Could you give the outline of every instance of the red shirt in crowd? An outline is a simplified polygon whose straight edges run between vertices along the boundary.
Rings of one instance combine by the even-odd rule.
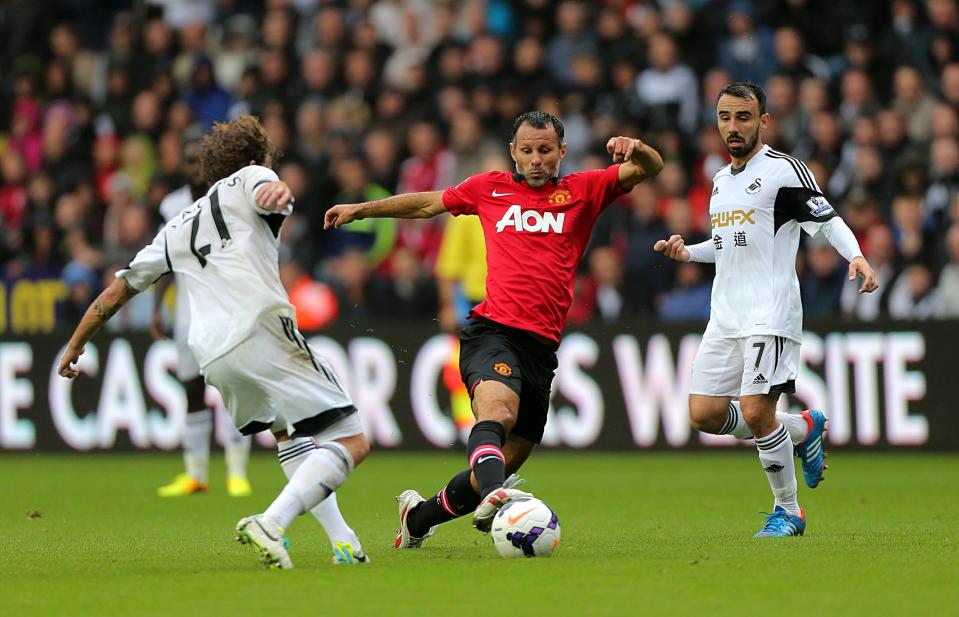
[[[572,301],[574,276],[597,217],[604,208],[627,191],[619,185],[617,164],[605,169],[574,173],[538,188],[531,188],[522,176],[500,171],[478,174],[446,190],[443,195],[444,206],[454,215],[471,214],[480,216],[487,246],[487,297],[473,309],[471,313],[499,323],[543,336],[558,342],[565,326],[567,312]]]

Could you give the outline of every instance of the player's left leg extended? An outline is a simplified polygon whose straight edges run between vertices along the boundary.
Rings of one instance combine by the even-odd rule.
[[[418,548],[424,539],[433,533],[434,528],[439,525],[474,512],[481,499],[478,484],[472,470],[468,468],[457,474],[436,494],[424,501],[415,490],[407,490],[400,496],[401,506],[406,505],[408,510],[405,517],[401,507],[401,529],[398,530],[395,548]],[[504,484],[508,488],[512,488],[512,477],[526,461],[535,447],[535,443],[525,438],[511,433],[507,438],[502,449],[505,459],[505,473],[510,476]]]

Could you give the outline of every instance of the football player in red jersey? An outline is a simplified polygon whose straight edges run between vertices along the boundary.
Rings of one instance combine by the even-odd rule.
[[[636,138],[612,137],[606,145],[615,163],[608,168],[559,176],[560,163],[565,156],[564,127],[558,118],[539,110],[522,114],[515,120],[509,149],[516,166],[516,173],[497,171],[478,174],[444,191],[404,194],[372,202],[334,206],[325,215],[326,229],[370,217],[427,218],[446,212],[480,216],[487,244],[487,298],[470,311],[470,324],[461,331],[460,369],[477,420],[468,439],[467,454],[470,467],[457,475],[433,497],[425,501],[416,491],[408,490],[398,497],[401,522],[395,548],[418,548],[439,524],[474,511],[473,526],[488,533],[496,511],[513,498],[529,495],[515,488],[520,481],[513,476],[541,440],[546,422],[552,381],[557,364],[556,352],[572,298],[572,281],[598,215],[610,203],[662,169],[662,159],[655,150]]]

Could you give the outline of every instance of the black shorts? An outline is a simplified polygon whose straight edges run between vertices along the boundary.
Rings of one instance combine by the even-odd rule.
[[[475,387],[480,381],[489,380],[503,383],[518,394],[520,398],[517,421],[514,427],[510,432],[538,444],[542,439],[547,418],[552,382],[558,363],[556,352],[558,345],[537,340],[527,332],[479,317],[473,317],[472,322],[460,332],[460,369],[462,378],[471,396]]]

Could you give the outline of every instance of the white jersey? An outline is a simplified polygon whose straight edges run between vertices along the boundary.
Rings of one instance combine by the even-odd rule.
[[[709,209],[712,231],[712,240],[691,248],[691,261],[716,262],[716,274],[711,297],[711,315],[704,337],[740,338],[758,335],[774,335],[801,343],[802,309],[799,284],[795,267],[800,227],[812,235],[822,232],[848,261],[861,254],[853,235],[822,193],[808,167],[798,160],[764,146],[741,168],[735,171],[730,164],[716,173]]]
[[[283,220],[292,210],[292,204],[277,214],[256,206],[255,190],[264,183],[278,180],[277,175],[268,168],[251,165],[215,183],[203,197],[177,215],[162,228],[151,244],[140,251],[128,267],[116,273],[139,291],[145,290],[165,273],[175,272],[189,300],[190,322],[188,342],[201,368],[228,352],[250,336],[260,315],[269,311],[294,315],[294,310],[280,281],[278,268],[279,230]]]

